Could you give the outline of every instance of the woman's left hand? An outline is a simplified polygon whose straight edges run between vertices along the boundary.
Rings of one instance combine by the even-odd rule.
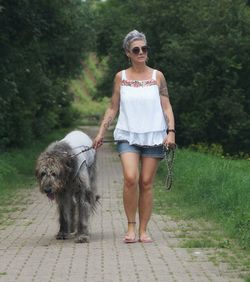
[[[175,133],[173,132],[169,132],[165,138],[163,142],[164,145],[168,148],[172,148],[173,146],[173,149],[176,145],[175,140]]]

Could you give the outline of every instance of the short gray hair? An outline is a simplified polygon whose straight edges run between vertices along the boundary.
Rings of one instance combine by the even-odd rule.
[[[128,51],[131,43],[137,40],[143,40],[147,45],[147,42],[145,34],[141,32],[136,31],[138,30],[134,30],[130,32],[125,36],[125,37],[123,41],[123,47],[125,51]]]

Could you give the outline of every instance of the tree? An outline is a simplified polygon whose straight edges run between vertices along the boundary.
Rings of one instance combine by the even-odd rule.
[[[9,146],[16,146],[26,143],[30,140],[58,126],[69,123],[70,119],[70,103],[72,98],[68,92],[67,87],[68,80],[79,72],[81,65],[80,61],[91,47],[94,40],[94,32],[91,27],[92,15],[89,4],[78,0],[56,0],[52,1],[44,0],[38,1],[24,0],[16,1],[10,0],[2,2],[0,12],[0,26],[1,30],[0,37],[1,44],[0,51],[0,141],[0,149]]]

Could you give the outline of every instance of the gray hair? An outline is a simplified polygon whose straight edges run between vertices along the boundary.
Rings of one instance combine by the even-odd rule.
[[[134,30],[130,32],[125,36],[125,37],[123,41],[123,47],[125,51],[128,51],[131,43],[137,40],[143,40],[147,45],[147,42],[145,34],[137,31],[138,30]]]

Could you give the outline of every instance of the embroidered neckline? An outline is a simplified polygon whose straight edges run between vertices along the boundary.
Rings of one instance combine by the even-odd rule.
[[[152,79],[146,80],[125,80],[123,79],[121,83],[121,86],[139,87],[143,87],[148,86],[157,85],[157,84],[156,80]]]

